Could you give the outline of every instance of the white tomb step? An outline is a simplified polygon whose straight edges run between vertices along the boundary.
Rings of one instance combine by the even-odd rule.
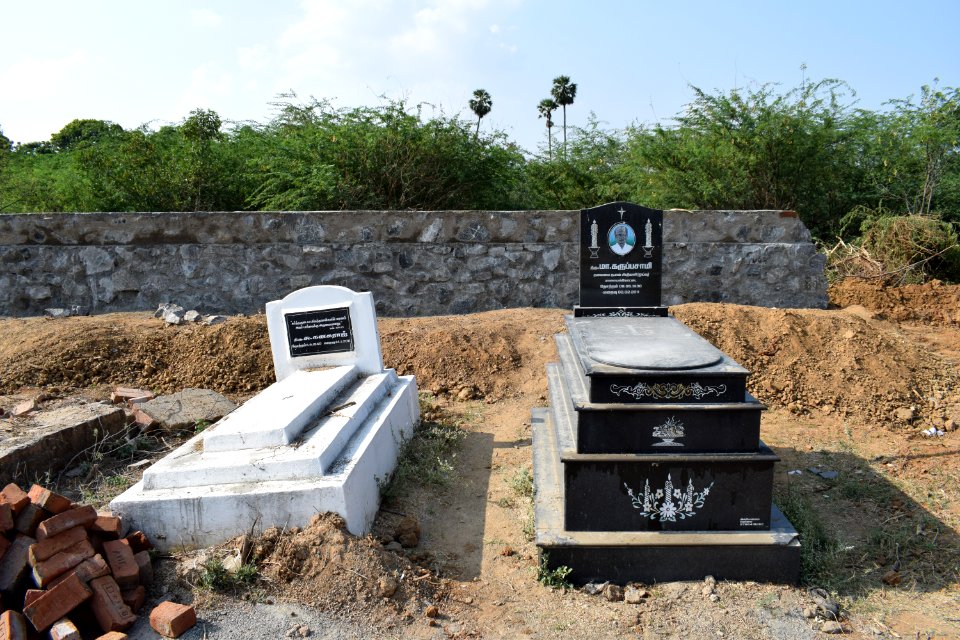
[[[300,370],[273,384],[218,422],[215,428],[203,433],[203,452],[234,452],[241,450],[287,445],[297,439],[308,425],[348,386],[355,383],[361,374],[355,365],[345,365],[322,370]]]
[[[313,405],[309,420],[290,444],[232,451],[207,450],[208,435],[202,442],[192,440],[148,469],[143,475],[143,489],[147,491],[222,484],[312,479],[328,474],[351,438],[361,425],[396,393],[400,382],[394,370],[389,369],[380,374],[365,377],[360,381],[353,380],[353,384],[321,406]],[[324,372],[297,372],[270,387],[285,387],[287,382],[298,378],[301,373],[328,373]],[[216,434],[223,426],[219,423],[212,428],[211,436]],[[241,412],[248,405],[242,405],[231,417]],[[284,431],[278,421],[278,433]],[[302,412],[295,417],[301,421]],[[263,408],[257,408],[258,415]]]
[[[163,550],[179,547],[203,547],[218,544],[252,529],[263,530],[272,526],[305,527],[314,514],[332,510],[344,517],[349,531],[357,535],[365,534],[376,514],[379,503],[379,484],[392,474],[402,443],[411,435],[420,415],[416,384],[412,376],[398,377],[396,385],[372,411],[348,441],[341,454],[323,476],[289,480],[271,478],[267,481],[249,482],[239,478],[227,483],[208,482],[202,485],[148,490],[142,480],[113,500],[110,505],[113,512],[122,516],[131,526],[148,532],[158,549]],[[168,457],[186,456],[201,443],[202,433],[187,442]],[[297,448],[291,446],[284,449],[301,450],[305,444]]]

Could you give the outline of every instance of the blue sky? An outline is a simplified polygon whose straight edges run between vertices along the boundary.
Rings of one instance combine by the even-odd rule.
[[[229,1],[33,0],[3,3],[4,35],[0,42],[0,129],[14,141],[44,140],[76,117],[111,120],[127,128],[180,122],[194,108],[215,109],[224,120],[269,120],[276,95],[291,90],[303,97],[330,98],[336,106],[374,105],[386,95],[473,119],[466,103],[479,86],[492,93],[493,109],[480,128],[497,127],[530,151],[545,141],[544,121],[537,119],[536,103],[548,95],[553,77],[564,73],[579,85],[576,101],[568,110],[568,124],[584,125],[591,111],[608,127],[668,120],[692,99],[691,84],[712,92],[774,81],[787,89],[806,79],[840,78],[856,91],[859,106],[875,109],[891,98],[905,98],[939,77],[941,86],[960,86],[960,0],[789,2],[624,1],[424,0],[317,0]]]

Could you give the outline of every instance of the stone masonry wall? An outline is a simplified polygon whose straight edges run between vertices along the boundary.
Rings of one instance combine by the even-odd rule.
[[[373,293],[380,316],[455,314],[522,306],[570,308],[578,299],[578,211],[442,211],[337,211],[333,212],[251,212],[39,214],[0,215],[0,315],[37,315],[46,308],[82,305],[93,313],[155,309],[161,302],[172,302],[207,313],[255,313],[263,310],[265,303],[309,285],[335,284]],[[663,304],[708,301],[782,307],[825,307],[827,300],[823,258],[816,250],[805,227],[792,211],[670,211],[664,213]]]

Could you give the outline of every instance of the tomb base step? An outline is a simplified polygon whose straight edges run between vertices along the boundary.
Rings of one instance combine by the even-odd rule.
[[[272,526],[305,527],[315,513],[334,512],[343,517],[350,532],[359,535],[367,532],[379,506],[381,484],[392,473],[402,444],[411,434],[420,417],[416,384],[413,376],[402,376],[382,403],[370,412],[365,421],[356,429],[336,460],[319,476],[289,480],[266,480],[250,481],[245,479],[192,486],[149,489],[140,481],[110,503],[111,511],[121,516],[134,528],[148,531],[159,549],[203,547],[219,544],[253,529],[260,531]],[[203,434],[198,434],[165,458],[190,456],[202,442]],[[299,443],[273,449],[295,449]]]
[[[571,531],[565,527],[566,501],[563,464],[560,459],[556,434],[548,409],[535,409],[533,413],[533,429],[535,540],[548,570],[563,566],[573,569],[568,578],[575,584],[608,580],[622,584],[631,581],[650,583],[674,580],[695,580],[711,574],[718,579],[794,583],[799,579],[800,545],[797,532],[774,505],[769,511],[769,531]]]
[[[745,452],[758,450],[761,412],[766,408],[747,393],[743,402],[703,404],[594,404],[585,399],[583,377],[570,358],[568,337],[562,334],[556,338],[562,364],[547,364],[548,385],[551,407],[569,407],[576,450],[582,453],[644,453]]]

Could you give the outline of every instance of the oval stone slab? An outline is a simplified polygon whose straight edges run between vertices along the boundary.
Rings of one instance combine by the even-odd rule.
[[[572,327],[586,350],[586,355],[597,362],[623,368],[655,370],[687,370],[709,367],[718,363],[723,359],[723,353],[689,328],[673,318],[594,318],[584,317],[573,319]]]

